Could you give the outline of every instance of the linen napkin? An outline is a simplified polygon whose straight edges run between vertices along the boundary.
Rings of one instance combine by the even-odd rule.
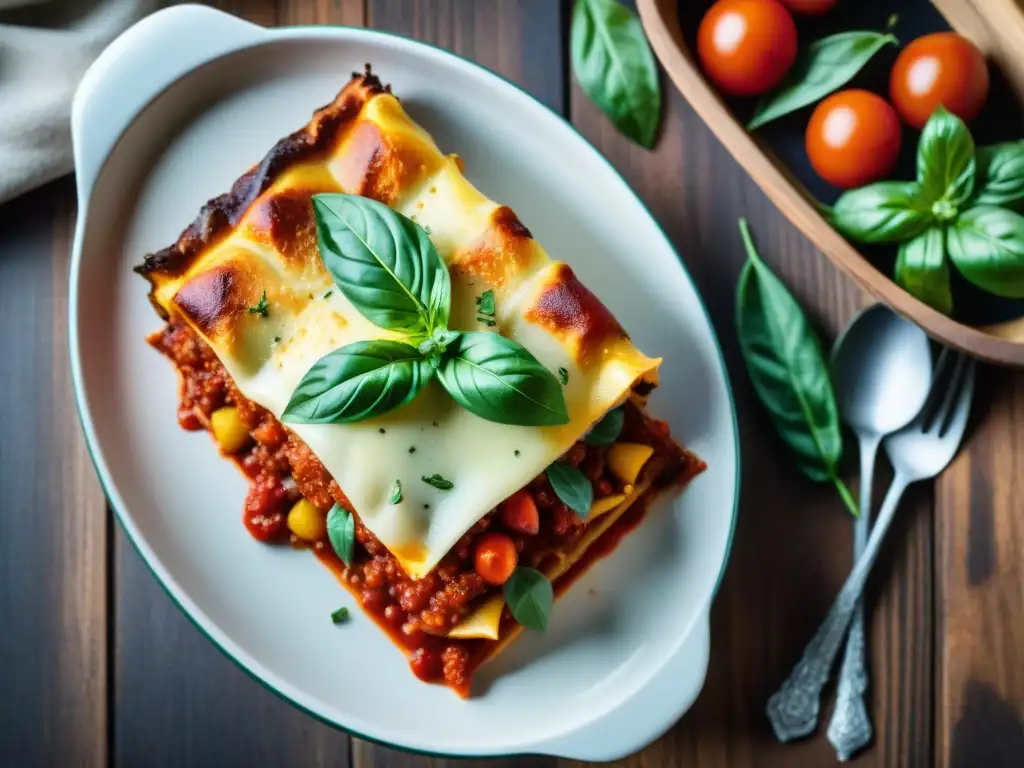
[[[0,203],[72,171],[70,108],[75,89],[88,66],[107,44],[138,18],[155,9],[158,0],[0,0]]]

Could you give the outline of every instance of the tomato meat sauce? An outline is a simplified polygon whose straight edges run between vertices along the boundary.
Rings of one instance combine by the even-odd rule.
[[[555,554],[570,551],[585,531],[587,522],[560,500],[543,473],[511,498],[508,506],[490,511],[462,536],[431,573],[418,580],[409,577],[391,552],[364,526],[346,496],[313,452],[266,410],[243,397],[211,349],[188,325],[173,321],[150,338],[150,343],[174,362],[182,378],[178,420],[188,430],[210,429],[210,415],[220,408],[235,407],[252,438],[244,448],[230,455],[251,483],[243,508],[243,521],[250,534],[261,541],[307,546],[330,568],[363,608],[406,654],[413,673],[422,680],[446,685],[467,697],[473,671],[492,653],[498,641],[447,638],[448,631],[498,589],[517,564],[543,568]],[[671,440],[666,423],[649,418],[633,404],[627,404],[621,440],[654,446],[655,452],[645,472],[653,487],[685,482],[704,469],[704,464]],[[325,536],[317,542],[303,542],[289,532],[286,521],[288,510],[303,497],[324,514],[336,503],[354,514],[356,547],[352,567],[345,567]],[[605,457],[609,447],[577,442],[560,460],[580,469],[593,485],[595,500],[631,491],[607,469]],[[620,538],[642,519],[645,505],[637,503],[602,535],[555,585],[559,594],[593,562],[611,551]],[[502,636],[514,622],[506,606],[501,625]]]

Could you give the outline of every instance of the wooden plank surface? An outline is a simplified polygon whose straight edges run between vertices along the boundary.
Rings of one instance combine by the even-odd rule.
[[[310,718],[269,693],[218,652],[170,602],[120,532],[109,524],[71,401],[65,333],[67,268],[74,189],[66,179],[0,208],[0,353],[4,399],[0,432],[0,765],[353,765],[367,768],[569,766],[554,759],[451,761],[415,756],[352,739]],[[830,488],[811,485],[794,469],[751,392],[733,339],[733,290],[743,257],[735,217],[747,215],[765,260],[775,267],[830,338],[865,299],[781,218],[666,82],[667,117],[655,152],[636,149],[614,131],[566,76],[567,1],[519,0],[221,0],[226,9],[263,24],[362,23],[424,39],[483,63],[566,115],[623,172],[673,240],[706,301],[726,352],[740,414],[745,490],[731,563],[712,614],[713,649],[707,685],[695,708],[664,738],[620,765],[641,768],[666,766],[815,768],[835,762],[822,733],[798,745],[776,745],[763,713],[764,702],[788,671],[826,610],[849,567],[850,523]],[[856,766],[1021,766],[1024,753],[1024,501],[1024,375],[990,370],[986,375],[968,448],[937,485],[913,488],[891,533],[871,591],[871,710],[879,736]],[[880,497],[887,472],[881,471],[875,496]]]
[[[968,451],[961,454],[936,485],[937,578],[938,712],[941,765],[950,768],[1016,768],[1024,763],[1024,574],[1024,375],[988,370],[981,384]]]
[[[103,497],[85,447],[72,399],[67,342],[67,281],[74,207],[74,186],[67,178],[0,207],[0,390],[3,394],[0,427],[0,764],[14,766],[101,765],[107,754],[107,522]]]

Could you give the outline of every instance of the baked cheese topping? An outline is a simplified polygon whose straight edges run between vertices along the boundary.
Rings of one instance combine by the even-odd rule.
[[[227,195],[212,202],[173,247],[149,257],[140,270],[152,283],[151,299],[165,316],[183,316],[213,349],[243,395],[280,418],[300,379],[318,359],[340,347],[361,340],[403,338],[369,323],[336,287],[319,257],[311,196],[326,191],[359,194],[379,200],[424,226],[453,279],[450,329],[498,332],[524,345],[546,368],[562,378],[570,423],[554,427],[520,427],[488,421],[457,405],[435,379],[412,402],[383,416],[351,424],[286,424],[311,448],[341,487],[365,526],[394,554],[413,578],[425,575],[478,519],[545,470],[610,409],[623,401],[639,378],[655,383],[659,361],[640,354],[607,309],[576,278],[569,266],[551,260],[509,209],[487,199],[463,175],[459,159],[444,154],[371,74],[356,78],[302,130],[282,142]],[[481,318],[477,301],[486,291],[493,291],[495,315]],[[396,481],[402,482],[402,501],[390,503]]]

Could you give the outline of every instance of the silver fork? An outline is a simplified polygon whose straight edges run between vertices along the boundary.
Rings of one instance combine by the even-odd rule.
[[[857,561],[824,621],[806,648],[800,661],[779,689],[768,701],[766,711],[778,740],[787,741],[809,735],[816,726],[820,703],[820,696],[865,584],[903,493],[911,483],[936,477],[952,460],[961,442],[969,415],[975,380],[975,364],[961,355],[944,348],[940,357],[928,402],[918,417],[903,429],[889,436],[883,444],[896,473],[881,506],[877,520],[861,556]],[[836,734],[837,747],[842,751],[840,744],[855,743],[864,737],[852,728],[849,734]]]

